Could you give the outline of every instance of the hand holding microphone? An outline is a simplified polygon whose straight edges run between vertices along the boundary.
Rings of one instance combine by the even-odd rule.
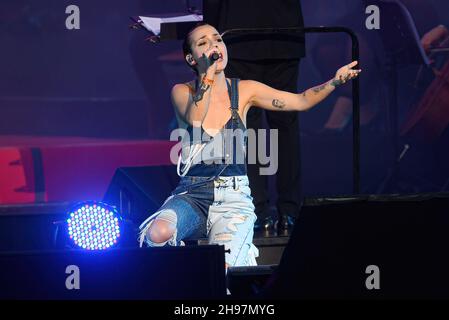
[[[214,78],[217,67],[216,61],[218,60],[220,56],[218,52],[217,53],[217,48],[212,48],[203,53],[201,57],[197,60],[199,77],[201,81],[193,98],[195,105],[202,100],[204,95],[208,90],[214,82]]]
[[[215,73],[216,68],[217,66],[216,62],[220,57],[217,47],[213,47],[208,50],[204,52],[200,59],[198,59],[198,69],[200,74],[203,73],[211,72]]]
[[[209,60],[213,63],[220,58],[219,54],[217,52],[213,52],[209,57]]]

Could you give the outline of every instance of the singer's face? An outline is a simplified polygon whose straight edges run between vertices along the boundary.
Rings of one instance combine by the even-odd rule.
[[[216,62],[217,64],[217,72],[220,72],[224,70],[227,64],[228,59],[226,46],[217,30],[213,27],[209,25],[203,25],[193,30],[190,35],[190,42],[192,54],[193,58],[196,60],[204,54],[209,57],[213,52],[217,52],[219,54],[219,58]]]

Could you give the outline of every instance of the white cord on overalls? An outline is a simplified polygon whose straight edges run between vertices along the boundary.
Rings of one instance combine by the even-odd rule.
[[[204,147],[205,147],[206,143],[201,143],[203,144],[199,144],[191,145],[189,149],[189,154],[185,162],[182,159],[182,151],[178,159],[177,166],[177,172],[178,176],[183,177],[187,174],[193,162],[193,160],[197,155],[197,154],[201,152]],[[181,162],[184,166],[181,170]]]

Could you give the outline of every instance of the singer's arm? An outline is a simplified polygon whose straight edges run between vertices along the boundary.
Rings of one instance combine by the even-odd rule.
[[[178,84],[174,86],[171,92],[171,97],[172,103],[178,113],[186,122],[195,126],[201,126],[206,116],[209,106],[212,86],[210,81],[213,81],[215,74],[216,65],[209,68],[206,73],[199,75],[200,82],[193,93],[187,84]]]
[[[171,93],[171,99],[177,113],[184,121],[196,127],[201,126],[207,114],[209,106],[212,88],[212,86],[217,68],[217,63],[215,63],[219,56],[218,55],[217,48],[213,47],[205,51],[201,57],[195,59],[191,56],[189,59],[190,63],[195,66],[196,71],[198,75],[198,84],[194,89],[194,93],[187,84],[179,84],[174,86]]]
[[[252,94],[249,103],[250,106],[255,106],[272,111],[306,111],[327,97],[335,88],[335,83],[331,80],[321,85],[307,90],[302,93],[296,94],[275,89],[256,81],[245,81],[245,91],[250,91]]]
[[[277,111],[306,111],[319,103],[327,97],[335,88],[337,86],[357,76],[361,70],[350,69],[357,64],[357,60],[337,70],[334,78],[320,85],[307,90],[302,93],[296,94],[278,90],[275,89],[256,81],[245,81],[241,84],[245,86],[245,91],[249,93],[249,106],[257,106],[268,110]]]

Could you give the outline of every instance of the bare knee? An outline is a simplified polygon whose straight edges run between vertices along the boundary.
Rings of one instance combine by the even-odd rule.
[[[167,241],[171,239],[174,234],[176,230],[176,225],[172,222],[156,218],[147,232],[147,238],[151,241],[155,243],[162,243]]]

